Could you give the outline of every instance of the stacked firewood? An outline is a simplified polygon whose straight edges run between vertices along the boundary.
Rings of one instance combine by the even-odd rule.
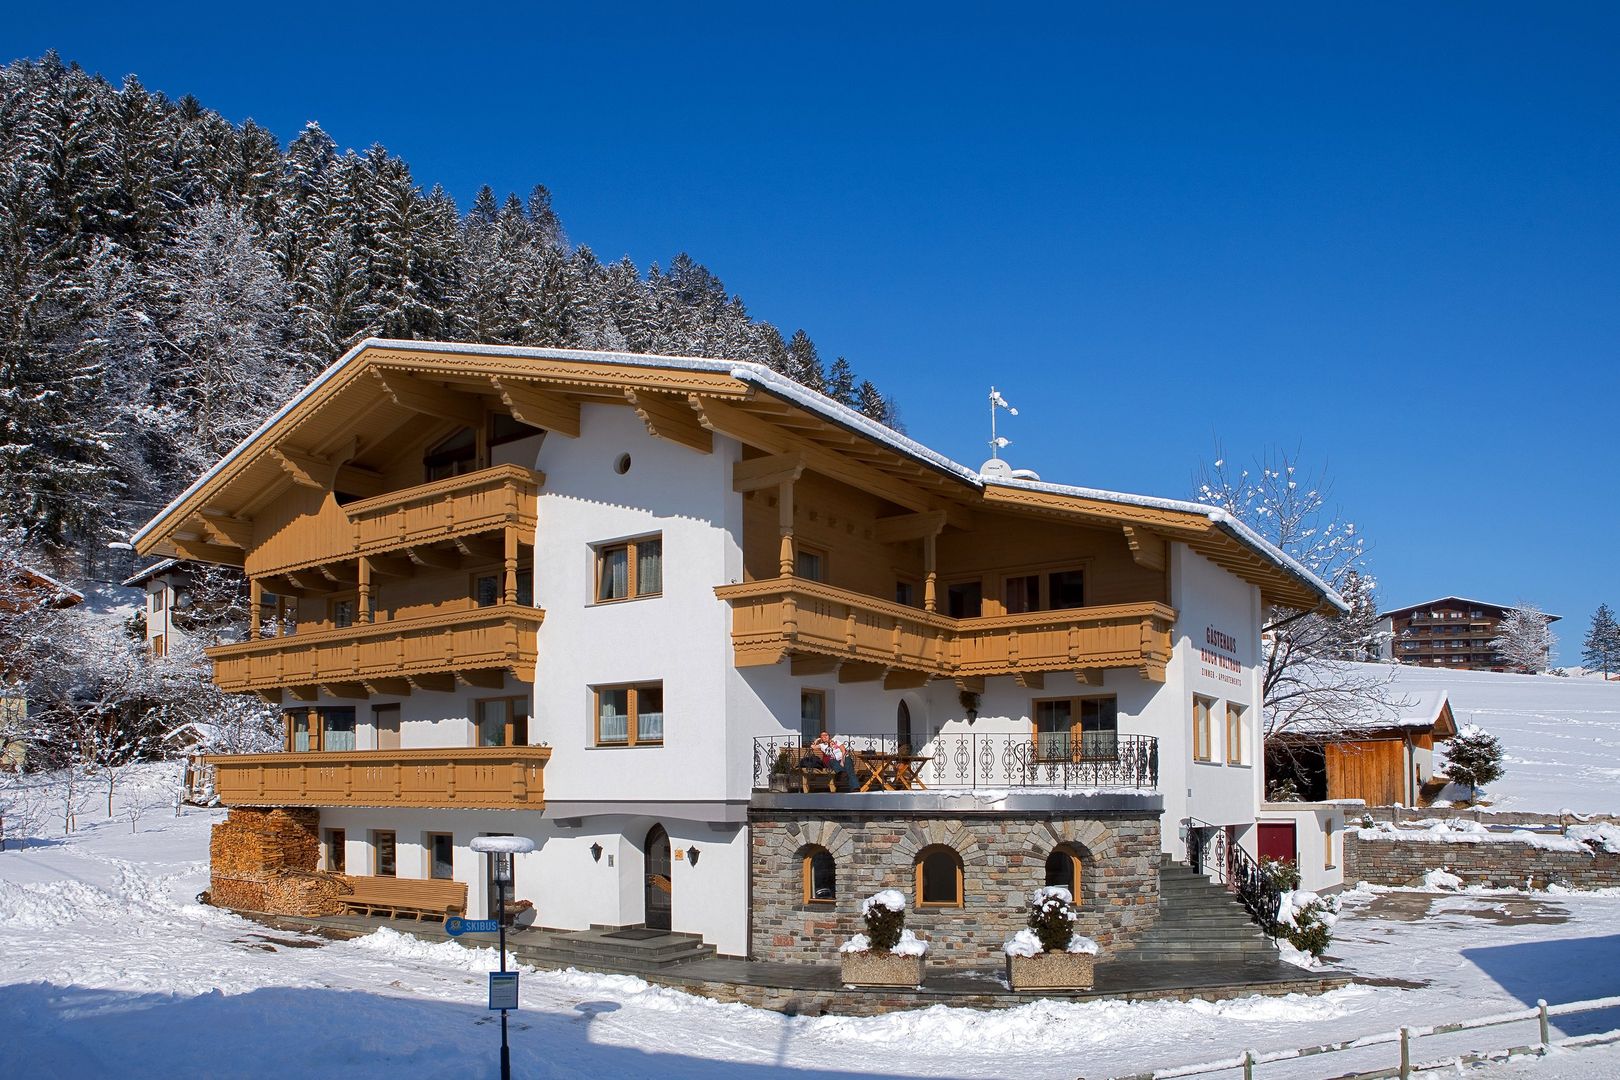
[[[211,880],[208,900],[217,906],[277,914],[314,916],[337,913],[338,907],[333,898],[344,890],[338,878],[317,872],[319,851],[318,810],[282,808],[232,808],[226,821],[214,825],[210,844]]]

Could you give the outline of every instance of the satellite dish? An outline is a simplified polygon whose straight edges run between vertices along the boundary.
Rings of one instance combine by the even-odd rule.
[[[992,458],[982,464],[979,471],[980,475],[1000,479],[1009,479],[1014,477],[1014,472],[1007,462],[998,458]]]

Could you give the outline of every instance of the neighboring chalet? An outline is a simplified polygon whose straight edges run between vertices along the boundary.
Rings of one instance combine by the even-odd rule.
[[[1262,616],[1270,606],[1342,611],[1342,600],[1318,579],[1218,508],[978,473],[758,365],[721,360],[401,341],[367,341],[343,356],[135,536],[140,553],[241,566],[260,612],[248,641],[209,649],[219,685],[280,703],[286,728],[283,753],[210,757],[230,819],[215,836],[215,900],[320,913],[385,895],[395,911],[488,913],[493,897],[474,836],[520,833],[538,846],[516,860],[516,896],[533,902],[539,927],[641,926],[698,935],[722,954],[825,962],[836,936],[856,928],[861,897],[888,886],[911,896],[910,921],[946,966],[997,963],[1030,889],[1055,882],[1074,887],[1086,931],[1112,949],[1129,944],[1157,915],[1161,855],[1219,873],[1205,852],[1246,860],[1256,853]],[[305,832],[312,842],[281,845],[286,881],[248,880],[240,834],[271,828]],[[825,730],[846,749],[841,760],[813,757],[806,746]]]
[[[1445,689],[1402,690],[1392,685],[1389,706],[1369,706],[1367,716],[1329,727],[1294,728],[1267,739],[1267,782],[1275,792],[1280,781],[1290,781],[1300,797],[1308,801],[1357,799],[1374,806],[1416,806],[1427,800],[1439,786],[1434,781],[1434,743],[1451,739],[1458,731]]]
[[[122,582],[123,586],[141,589],[144,597],[145,627],[145,641],[149,654],[154,657],[166,656],[177,635],[185,632],[175,626],[174,613],[186,591],[189,574],[188,564],[182,560],[169,558],[161,560],[142,570]]]
[[[1383,632],[1381,650],[1384,659],[1391,659],[1404,664],[1466,670],[1506,671],[1511,666],[1491,645],[1499,635],[1501,623],[1514,608],[1455,596],[1447,596],[1435,600],[1382,613],[1379,628]],[[1548,614],[1548,622],[1558,621],[1560,616]]]

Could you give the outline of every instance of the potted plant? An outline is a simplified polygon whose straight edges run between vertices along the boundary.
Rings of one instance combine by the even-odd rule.
[[[928,943],[915,937],[910,930],[904,928],[905,899],[898,890],[882,890],[862,902],[862,914],[866,932],[856,934],[840,947],[842,983],[851,986],[921,986]]]
[[[1092,988],[1094,961],[1100,949],[1094,940],[1074,931],[1077,910],[1068,889],[1049,885],[1035,891],[1030,897],[1027,929],[1021,930],[1005,943],[1008,985],[1015,991],[1044,990],[1083,990]]]

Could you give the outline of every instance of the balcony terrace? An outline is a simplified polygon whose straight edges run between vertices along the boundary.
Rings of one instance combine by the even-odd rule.
[[[473,685],[498,687],[505,672],[531,679],[537,655],[537,631],[545,616],[542,610],[523,605],[502,603],[472,609],[222,645],[205,650],[215,666],[215,683],[228,692],[257,692],[276,698],[284,688],[300,700],[313,700],[318,686],[337,697],[364,698],[375,692],[403,694],[413,686],[422,689],[451,690],[456,676]]]
[[[798,577],[781,577],[717,587],[716,595],[732,604],[734,659],[739,667],[770,665],[787,656],[812,655],[879,669],[913,672],[925,677],[975,677],[1123,667],[1137,668],[1145,677],[1162,682],[1171,651],[1171,629],[1177,613],[1165,604],[1154,602],[1087,607],[975,618],[956,619]]]
[[[421,808],[544,809],[543,769],[551,754],[550,747],[514,746],[325,752],[294,752],[208,756],[206,762],[215,768],[215,790],[225,806],[417,807]]]

